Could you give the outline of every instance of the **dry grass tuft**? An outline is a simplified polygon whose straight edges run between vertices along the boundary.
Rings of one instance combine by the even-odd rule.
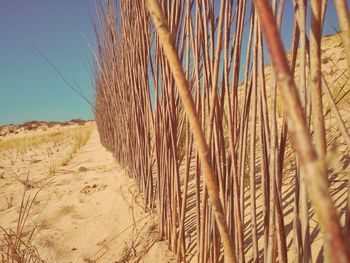
[[[1,236],[0,237],[0,263],[41,263],[45,262],[41,258],[38,251],[33,244],[33,240],[35,236],[37,230],[36,226],[30,228],[29,223],[30,212],[33,205],[38,194],[41,189],[39,189],[32,198],[25,189],[22,199],[18,217],[17,220],[17,229],[7,229],[1,226],[0,227]]]

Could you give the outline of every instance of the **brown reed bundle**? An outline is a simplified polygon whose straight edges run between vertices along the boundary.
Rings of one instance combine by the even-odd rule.
[[[342,99],[333,98],[333,87],[328,87],[329,76],[321,75],[321,36],[327,1],[312,1],[311,9],[307,11],[307,1],[294,0],[295,23],[290,27],[292,37],[288,63],[280,42],[280,32],[286,2],[273,0],[271,10],[267,1],[237,1],[223,0],[219,3],[211,0],[167,0],[155,5],[156,1],[150,0],[150,14],[145,0],[121,1],[102,0],[96,4],[97,21],[94,27],[99,47],[95,54],[95,117],[101,141],[136,181],[140,191],[144,197],[146,210],[156,210],[158,214],[160,239],[168,240],[169,248],[178,255],[178,261],[219,262],[223,260],[243,262],[281,261],[313,262],[316,256],[312,249],[316,236],[311,231],[310,222],[314,221],[313,211],[317,214],[326,242],[339,256],[326,256],[333,262],[347,262],[348,255],[335,208],[329,188],[336,185],[331,179],[327,182],[326,162],[330,145],[338,143],[344,138],[349,147],[348,121],[337,108]],[[264,31],[273,65],[267,65],[263,36]],[[348,72],[339,68],[339,79],[343,77],[342,91],[347,87]],[[309,29],[306,22],[307,12],[317,12]],[[340,9],[343,29],[347,26],[346,14]],[[332,113],[340,132],[332,130]],[[315,33],[309,41],[306,32],[310,29]],[[289,216],[289,206],[293,206],[293,215]],[[349,230],[348,211],[345,229]],[[312,138],[317,142],[316,151],[312,143]],[[331,114],[325,113],[325,106],[329,107]],[[307,88],[312,83],[312,96]],[[345,1],[337,1],[338,9]],[[309,197],[312,204],[309,208]]]

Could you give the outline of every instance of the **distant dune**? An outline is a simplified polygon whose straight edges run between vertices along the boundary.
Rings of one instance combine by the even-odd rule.
[[[17,135],[23,135],[27,133],[29,131],[47,131],[49,127],[50,128],[55,127],[62,127],[70,125],[83,125],[90,122],[94,122],[92,121],[94,120],[71,119],[73,120],[63,122],[49,121],[39,121],[35,120],[26,122],[22,124],[9,124],[1,126],[0,127],[0,140],[5,138],[3,137],[5,137]]]

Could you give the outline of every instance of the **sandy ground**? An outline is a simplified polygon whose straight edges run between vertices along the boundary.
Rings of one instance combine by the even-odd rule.
[[[155,216],[144,212],[142,199],[133,180],[128,177],[122,167],[117,164],[112,155],[100,144],[98,134],[95,129],[85,146],[81,147],[68,165],[59,168],[54,176],[48,177],[45,172],[39,173],[43,178],[34,177],[36,183],[32,189],[28,189],[27,193],[33,195],[41,185],[47,184],[39,193],[31,212],[28,227],[37,229],[34,243],[40,253],[41,257],[48,262],[173,262],[173,258],[164,242],[156,242],[158,236]],[[17,221],[19,203],[22,195],[17,193],[23,188],[14,183],[9,183],[11,177],[6,177],[6,172],[15,167],[16,163],[6,163],[2,162],[1,167],[5,176],[1,183],[4,195],[10,195],[11,191],[16,192],[13,202],[13,206],[6,209],[3,204],[0,214],[0,226],[7,228],[14,228]],[[31,158],[36,159],[35,154]],[[18,169],[26,169],[24,166]]]
[[[80,148],[68,165],[59,167],[54,175],[48,175],[48,166],[66,154],[70,146],[66,144],[57,147],[42,145],[26,153],[16,152],[0,153],[0,226],[7,228],[15,228],[24,184],[28,183],[27,193],[33,195],[41,186],[46,185],[39,193],[30,214],[28,229],[36,228],[35,244],[43,258],[50,262],[174,262],[174,256],[168,251],[166,242],[157,242],[157,220],[155,215],[144,212],[142,199],[133,180],[128,177],[125,170],[117,164],[111,153],[107,152],[99,141],[98,133],[95,129],[86,145]],[[328,83],[331,87],[335,97],[340,97],[345,92],[341,89],[348,80],[343,52],[340,48],[340,41],[338,36],[324,38],[322,69]],[[341,160],[331,167],[339,172],[329,172],[330,190],[343,226],[346,206],[348,179],[349,153],[344,144],[331,136],[328,147],[335,150],[336,154]],[[282,206],[288,251],[288,259],[293,262],[295,251],[293,243],[293,218],[295,183],[294,173],[287,172],[282,189]],[[194,167],[191,168],[186,217],[186,234],[190,236],[187,253],[188,261],[196,262],[196,207],[192,205],[195,201],[195,184]],[[322,262],[322,235],[319,230],[318,221],[310,207],[310,232],[312,243],[312,262]],[[250,225],[250,208],[248,192],[246,188],[244,221],[245,225],[245,248],[247,263],[252,261],[252,247]],[[263,251],[263,219],[261,190],[257,190],[256,198],[259,244],[259,253]],[[342,111],[342,115],[348,122],[350,118],[348,114],[350,102],[347,98],[337,105]],[[10,130],[17,128],[10,126],[2,131],[9,137],[27,136],[28,132],[23,128],[9,135]],[[331,117],[326,123],[329,134],[338,129]],[[47,126],[42,126],[37,131],[28,131],[33,134],[44,134],[50,131]],[[270,74],[268,70],[266,74],[268,79]],[[29,182],[25,181],[29,174]],[[285,168],[293,171],[292,167]],[[57,125],[54,129],[60,129]]]

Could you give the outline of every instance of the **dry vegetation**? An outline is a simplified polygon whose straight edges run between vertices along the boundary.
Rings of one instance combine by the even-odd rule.
[[[350,83],[350,26],[348,8],[345,0],[335,0],[342,32],[321,38],[327,0],[294,0],[294,24],[285,26],[291,37],[291,50],[287,53],[283,48],[280,32],[284,17],[285,0],[272,1],[272,9],[268,0],[242,1],[157,0],[117,1],[96,1],[97,20],[94,28],[98,42],[98,51],[93,53],[95,60],[95,118],[101,142],[113,155],[119,164],[98,144],[96,131],[87,152],[71,163],[74,156],[90,137],[94,124],[75,120],[65,124],[30,122],[19,126],[9,125],[0,128],[0,262],[74,262],[80,260],[87,262],[159,262],[175,260],[157,251],[164,243],[176,256],[178,262],[350,262],[350,168],[349,101]],[[311,13],[311,24],[306,22]]]
[[[31,263],[39,263],[44,262],[41,258],[37,249],[33,244],[33,240],[35,236],[37,231],[36,225],[28,227],[28,220],[30,211],[35,201],[37,195],[40,189],[35,193],[34,197],[28,196],[26,190],[24,191],[20,205],[17,221],[17,225],[15,229],[0,226],[0,231],[1,235],[0,242],[1,256],[0,263],[16,263],[20,262]]]
[[[1,162],[0,197],[0,263],[39,262],[139,262],[147,254],[153,255],[159,245],[155,243],[158,238],[155,214],[143,212],[144,201],[133,181],[117,163],[113,157],[100,143],[95,124],[90,122],[83,125],[62,125],[56,124],[44,131],[40,125],[36,130],[15,131],[1,140],[3,148],[0,153],[3,158]],[[161,254],[156,257],[162,262],[166,261]],[[145,262],[153,262],[153,256]]]
[[[33,243],[35,238],[38,234],[42,221],[42,215],[45,205],[42,201],[37,199],[39,192],[46,191],[46,186],[55,179],[55,175],[58,169],[68,164],[78,149],[82,147],[87,141],[95,124],[87,122],[86,123],[63,125],[56,123],[50,127],[42,128],[43,124],[38,126],[39,131],[36,129],[22,129],[29,125],[15,126],[11,126],[13,131],[1,137],[0,144],[0,256],[0,262],[4,263],[35,262],[44,262],[41,258],[38,251]],[[2,126],[2,131],[7,128]]]
[[[348,168],[350,147],[349,126],[349,46],[350,36],[348,11],[345,0],[336,0],[342,33],[320,39],[327,1],[294,1],[295,22],[285,28],[291,35],[291,50],[286,56],[281,43],[279,29],[282,24],[285,1],[273,1],[272,10],[267,1],[236,1],[222,0],[215,11],[213,1],[158,1],[119,1],[118,8],[114,2],[106,0],[97,6],[98,22],[95,28],[99,44],[96,59],[95,83],[96,89],[95,117],[102,143],[128,171],[145,197],[145,209],[157,211],[159,220],[159,238],[168,241],[168,246],[177,256],[179,261],[210,262],[256,262],[260,261],[273,262],[320,262],[328,259],[333,262],[350,262],[347,240],[350,233]],[[267,64],[265,47],[269,49],[272,64]],[[310,26],[306,22],[306,16],[313,13]]]

